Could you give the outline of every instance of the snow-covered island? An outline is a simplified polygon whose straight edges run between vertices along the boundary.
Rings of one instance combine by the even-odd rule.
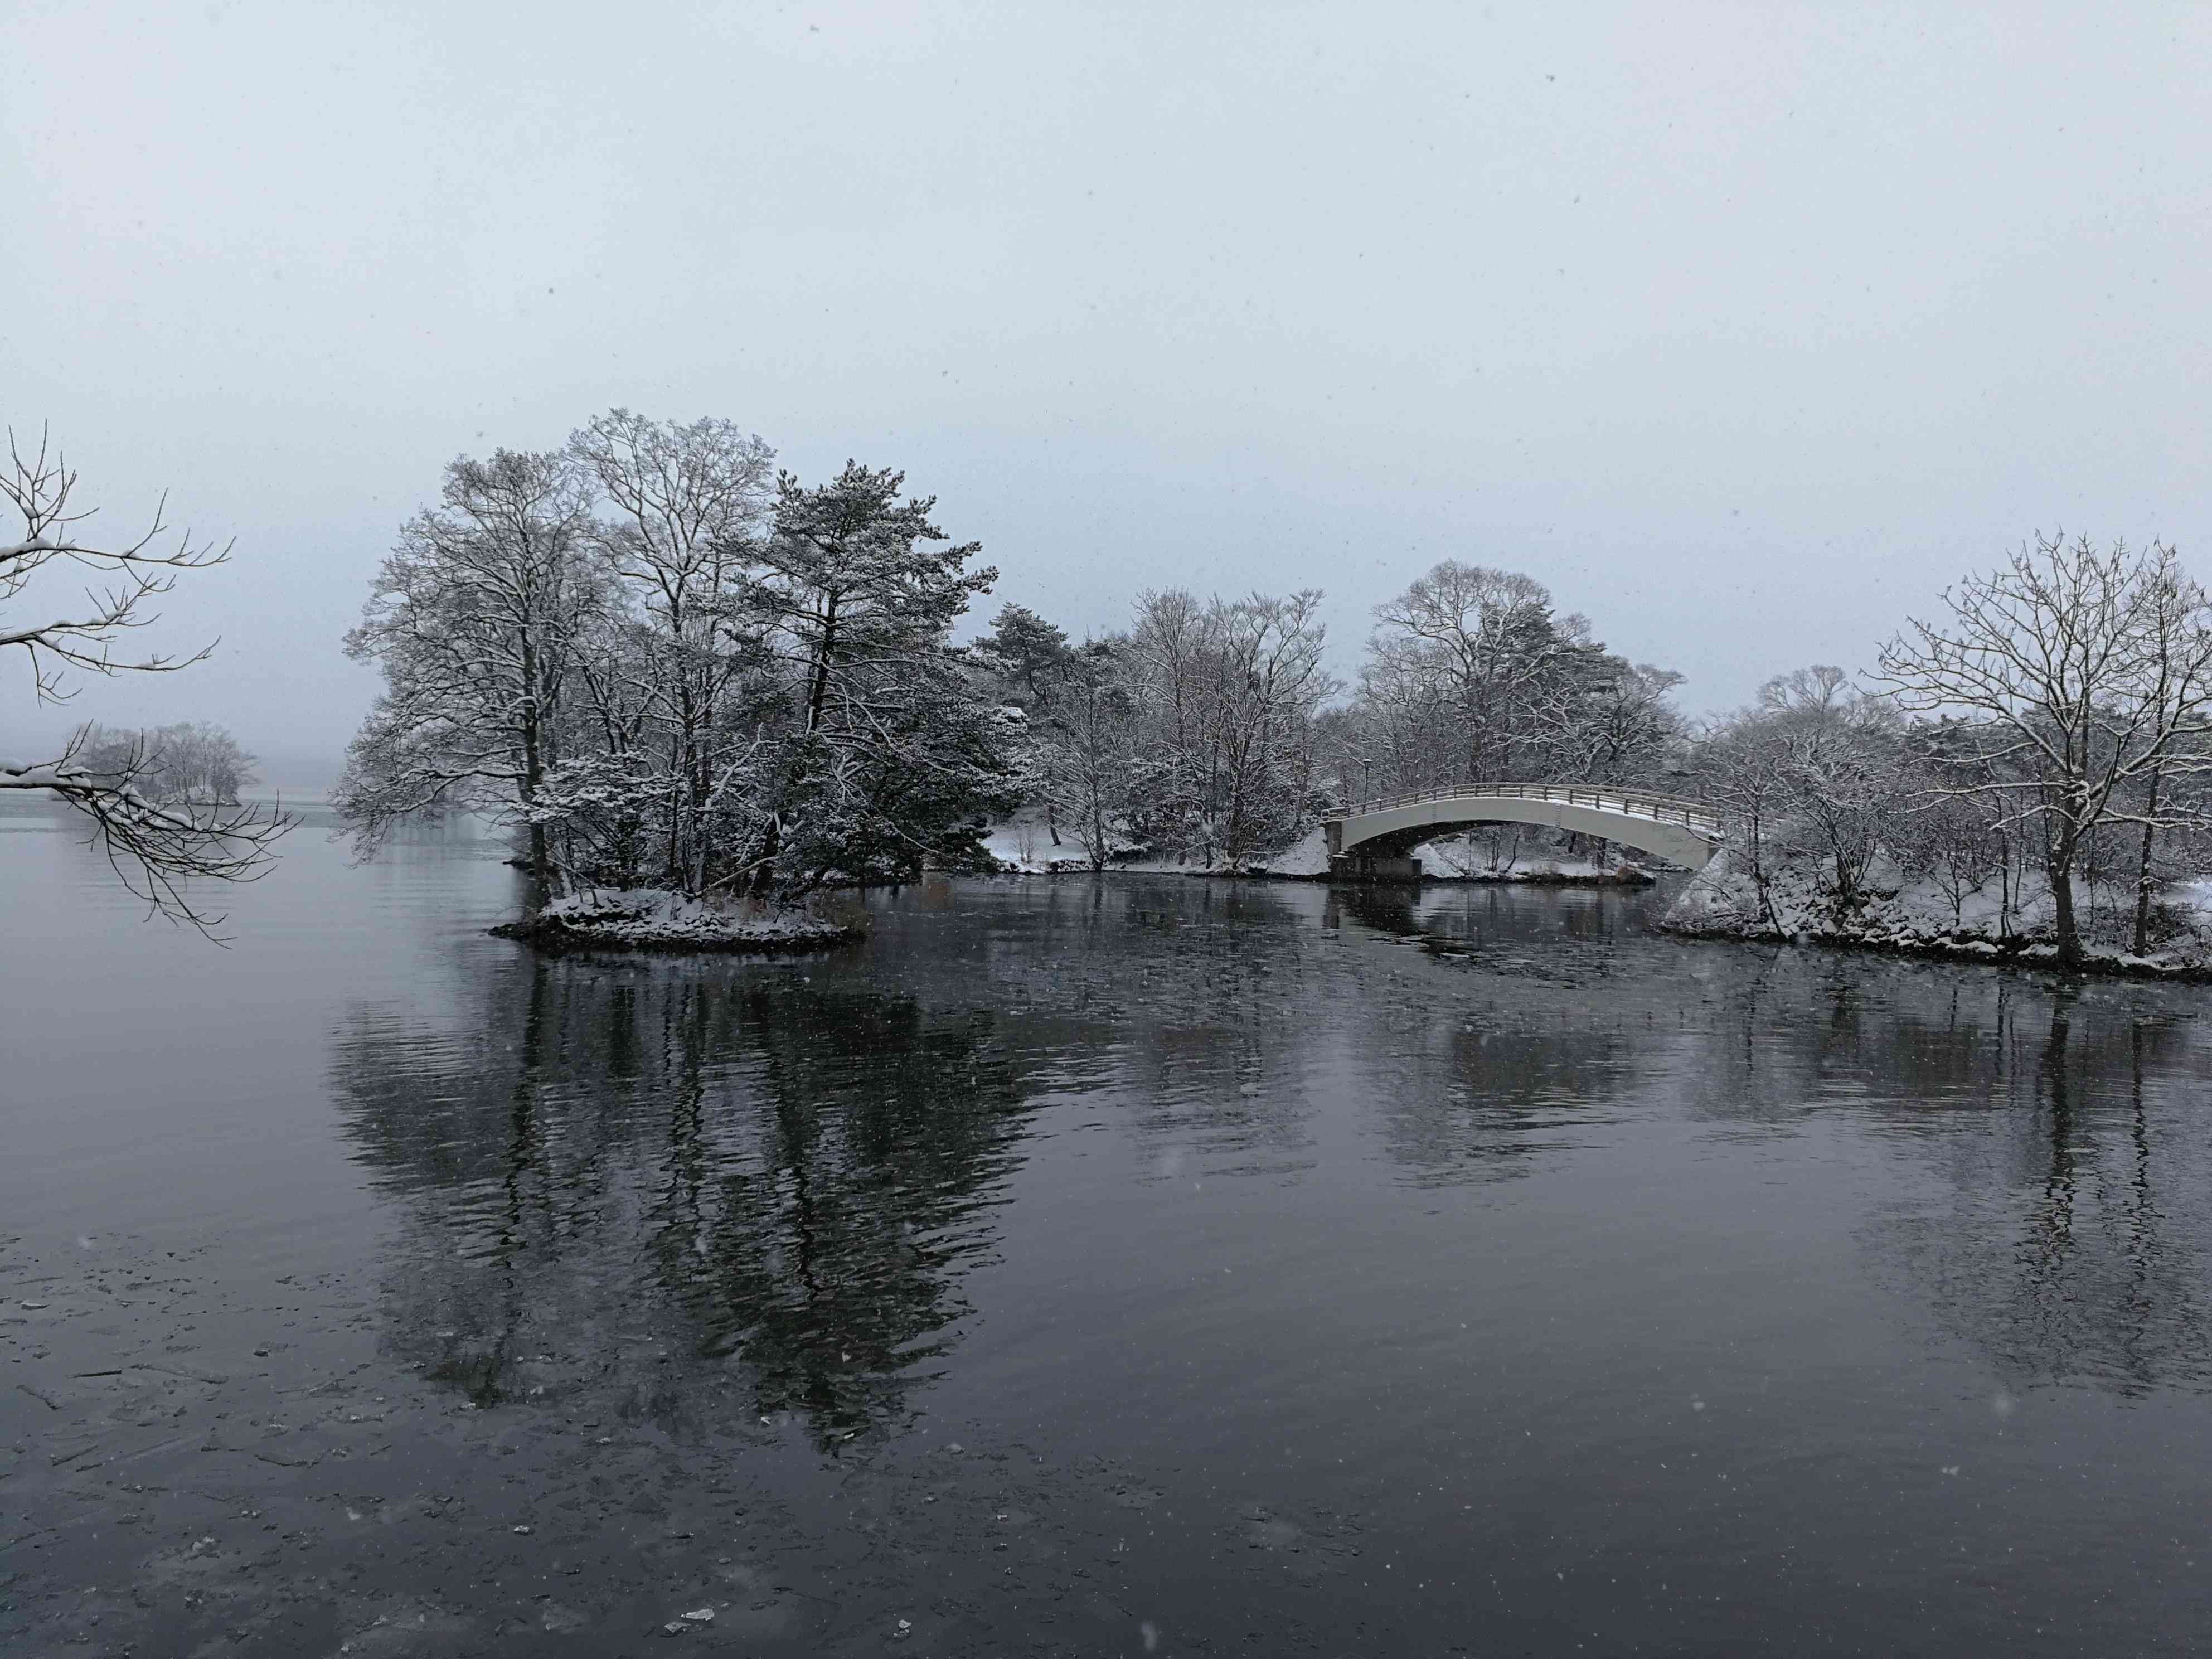
[[[593,890],[553,901],[525,919],[496,926],[490,932],[549,950],[775,954],[829,948],[857,943],[865,936],[858,927],[822,918],[800,909],[743,902],[726,908],[672,892],[649,889]]]

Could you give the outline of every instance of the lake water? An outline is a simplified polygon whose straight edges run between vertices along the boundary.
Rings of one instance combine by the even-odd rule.
[[[935,882],[866,898],[872,937],[851,953],[782,963],[543,959],[484,933],[517,899],[497,845],[428,834],[356,868],[311,820],[266,882],[234,896],[227,951],[137,915],[61,817],[19,805],[0,823],[0,1647],[11,1654],[615,1654],[665,1640],[742,1654],[2103,1653],[2212,1644],[2212,1127],[2205,992],[1658,938],[1660,895],[1439,888],[1413,896],[1158,878]]]

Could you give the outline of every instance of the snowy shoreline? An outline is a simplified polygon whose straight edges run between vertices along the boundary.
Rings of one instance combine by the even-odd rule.
[[[1794,945],[1936,961],[1952,965],[2005,967],[2077,975],[2179,982],[2212,982],[2212,960],[2165,958],[2089,950],[2075,964],[2060,963],[2055,945],[2019,937],[1999,940],[1977,935],[1936,936],[1830,927],[1786,933],[1775,930],[1708,928],[1682,925],[1669,918],[1657,923],[1659,931],[1678,938],[1711,942]]]
[[[2178,884],[2164,896],[2175,930],[2154,951],[2142,955],[2085,937],[2081,959],[2069,964],[2059,960],[2047,891],[2030,882],[2024,896],[2016,887],[2008,905],[1980,885],[1950,899],[1931,884],[1891,878],[1896,884],[1868,895],[1852,915],[1839,917],[1818,878],[1802,866],[1786,866],[1770,876],[1763,898],[1750,878],[1725,853],[1687,884],[1656,925],[1660,931],[1685,939],[1821,946],[1968,965],[2002,966],[2068,974],[2181,982],[2212,982],[2212,914],[2203,902],[2208,896],[2197,884]],[[1993,932],[1990,924],[2000,920],[2012,924]]]

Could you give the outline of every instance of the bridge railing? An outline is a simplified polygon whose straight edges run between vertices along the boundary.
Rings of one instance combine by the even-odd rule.
[[[1718,837],[1723,828],[1719,812],[1704,803],[1638,789],[1609,786],[1526,783],[1504,781],[1401,792],[1393,795],[1362,799],[1323,817],[1339,820],[1358,814],[1421,804],[1502,799],[1535,799],[1613,811],[1665,823],[1678,823],[1698,833]]]

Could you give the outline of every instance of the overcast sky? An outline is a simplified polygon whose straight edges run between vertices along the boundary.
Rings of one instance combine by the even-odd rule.
[[[1899,617],[2040,526],[2171,540],[2212,577],[2207,325],[2212,288],[2212,8],[1717,6],[749,5],[13,4],[6,8],[0,413],[21,432],[48,421],[119,529],[168,487],[174,512],[238,550],[167,605],[167,638],[222,633],[220,656],[185,679],[88,687],[76,712],[110,719],[214,718],[271,757],[337,756],[375,685],[338,647],[392,533],[457,453],[550,446],[606,406],[738,420],[811,479],[850,457],[903,467],[957,538],[981,539],[1010,598],[1081,632],[1119,626],[1141,586],[1326,588],[1340,670],[1353,669],[1373,605],[1446,556],[1528,571],[1621,653],[1681,669],[1693,712],[1741,703],[1765,676],[1816,659],[1862,666]],[[0,681],[0,738],[38,728],[14,665]]]

